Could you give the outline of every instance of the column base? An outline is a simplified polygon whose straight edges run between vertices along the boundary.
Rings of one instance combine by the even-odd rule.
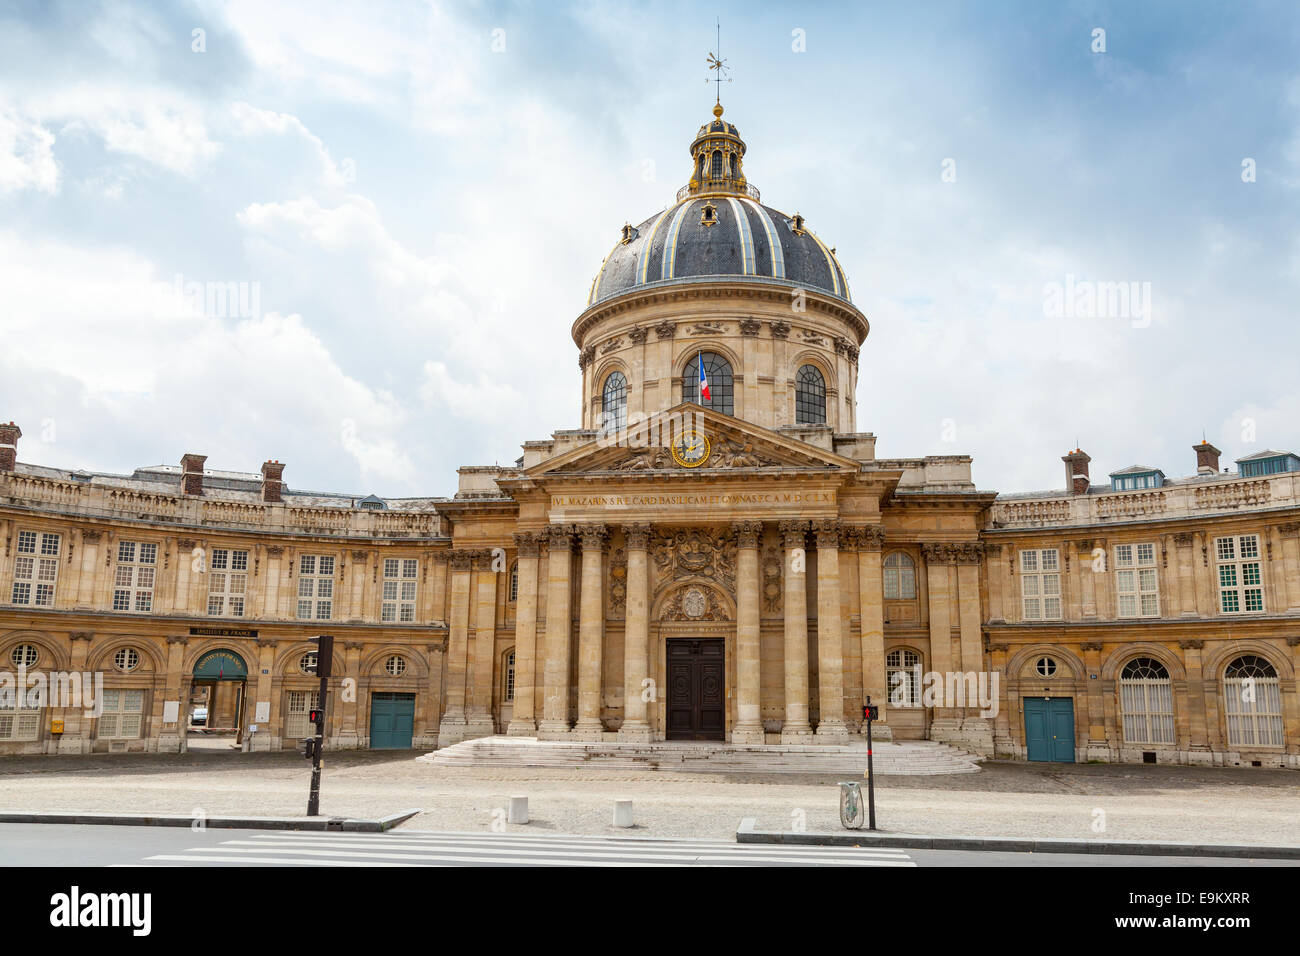
[[[569,738],[574,740],[593,741],[600,742],[603,738],[603,726],[597,718],[580,718],[569,733]]]
[[[788,724],[782,728],[780,739],[782,745],[808,745],[814,743],[814,736],[811,728],[808,724],[796,725]]]
[[[761,724],[754,724],[749,726],[737,726],[733,728],[731,735],[731,744],[757,744],[761,745],[765,743],[765,735]]]
[[[507,736],[534,737],[537,732],[537,726],[531,718],[517,718],[511,720],[507,728]]]
[[[540,739],[567,739],[571,730],[566,720],[544,719],[538,723],[536,736]]]
[[[832,743],[847,743],[849,736],[847,727],[842,720],[824,720],[819,723],[815,735],[819,742]]]
[[[618,731],[617,736],[618,741],[632,743],[646,743],[652,741],[652,732],[648,723],[644,722],[634,723],[625,721]]]

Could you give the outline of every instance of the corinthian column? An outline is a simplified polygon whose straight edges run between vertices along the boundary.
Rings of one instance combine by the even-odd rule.
[[[468,642],[468,625],[470,594],[470,572],[474,551],[459,549],[449,552],[448,556],[451,572],[451,600],[447,659],[445,668],[446,680],[446,706],[439,726],[439,746],[443,747],[465,739],[466,714],[465,710]]]
[[[539,736],[568,734],[569,729],[568,712],[570,679],[571,594],[570,587],[571,550],[573,537],[572,528],[556,526],[548,529],[549,545],[547,568],[548,590],[547,596],[544,679],[543,719],[538,728]]]
[[[839,544],[840,524],[839,520],[823,520],[816,523],[818,562],[817,621],[819,672],[819,704],[820,718],[816,736],[831,742],[846,739],[848,735],[844,714],[842,633],[839,578]]]
[[[496,731],[492,714],[495,662],[495,625],[497,586],[497,572],[494,568],[492,550],[480,549],[476,552],[475,561],[477,584],[475,598],[475,623],[473,649],[472,676],[468,682],[470,686],[470,698],[467,719],[467,736],[491,735]]]
[[[513,535],[518,555],[517,571],[518,585],[516,624],[514,708],[507,731],[508,735],[531,736],[536,732],[535,712],[537,604],[538,565],[541,536],[530,532]]]
[[[573,729],[574,735],[583,739],[600,740],[603,728],[601,717],[603,670],[604,605],[603,596],[603,559],[609,530],[603,525],[581,527],[582,551],[579,639],[579,658],[578,719]]]
[[[785,719],[782,729],[782,743],[809,743],[811,732],[808,714],[809,680],[808,660],[805,552],[807,521],[784,521],[779,524],[783,539],[785,567],[784,673]]]
[[[736,652],[737,662],[737,722],[733,728],[731,739],[733,743],[764,743],[764,735],[760,712],[760,627],[758,547],[763,525],[756,521],[733,522],[732,528],[737,540],[737,579],[736,590],[737,612]]]
[[[874,730],[875,739],[888,740],[893,738],[887,723],[889,690],[887,686],[883,624],[883,585],[881,555],[884,533],[880,527],[862,527],[855,530],[853,540],[858,549],[858,579],[861,613],[861,654],[864,692],[879,709],[882,720],[876,723]]]
[[[651,739],[651,733],[643,691],[642,681],[649,677],[648,628],[648,549],[650,524],[624,525],[627,559],[627,589],[624,644],[624,719],[618,733],[619,740],[643,742]]]

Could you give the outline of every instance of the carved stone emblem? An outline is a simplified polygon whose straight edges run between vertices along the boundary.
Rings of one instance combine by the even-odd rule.
[[[752,443],[743,443],[728,439],[723,439],[716,444],[712,464],[716,467],[758,467],[771,466],[779,464],[776,460],[756,453]]]
[[[710,588],[687,586],[675,592],[664,606],[660,615],[661,619],[667,621],[726,621],[730,619],[726,606],[717,593]]]
[[[735,548],[725,537],[698,530],[683,530],[673,533],[661,533],[656,535],[652,549],[652,556],[661,587],[672,581],[687,577],[694,577],[712,580],[728,593],[733,593],[735,584]]]
[[[765,610],[770,613],[780,613],[782,606],[783,593],[782,576],[782,561],[780,553],[774,548],[769,547],[764,553],[762,564],[762,593]]]
[[[682,611],[688,618],[697,619],[702,617],[708,610],[708,602],[703,592],[697,588],[691,588],[682,595]]]

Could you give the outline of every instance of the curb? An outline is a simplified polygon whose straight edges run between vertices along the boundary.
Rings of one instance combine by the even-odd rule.
[[[922,849],[1111,855],[1121,855],[1300,860],[1300,845],[1244,845],[1106,840],[1095,841],[1048,838],[963,837],[855,831],[832,833],[761,831],[756,829],[756,818],[743,818],[736,832],[736,843],[829,846],[881,847]]]
[[[403,811],[374,820],[334,817],[250,817],[210,816],[202,819],[202,826],[209,828],[257,829],[317,831],[368,832],[385,832],[421,812],[421,807]],[[156,814],[136,814],[0,811],[0,823],[19,823],[130,826],[156,826],[191,827],[199,819],[192,815]]]

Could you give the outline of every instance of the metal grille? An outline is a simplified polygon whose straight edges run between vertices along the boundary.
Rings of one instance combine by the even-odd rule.
[[[826,389],[824,377],[819,369],[811,365],[804,365],[799,370],[796,380],[796,424],[824,424],[826,420]]]
[[[705,352],[694,357],[689,361],[684,371],[683,386],[683,400],[696,403],[713,410],[729,415],[734,415],[734,388],[732,368],[728,361],[721,356],[711,352]],[[710,401],[702,401],[699,396],[699,362],[702,362],[708,382],[711,397]]]
[[[1123,733],[1125,742],[1143,744],[1171,744],[1175,742],[1171,683],[1166,668],[1159,662],[1150,658],[1135,658],[1126,665],[1121,674],[1120,689]]]
[[[1229,745],[1236,746],[1283,747],[1283,730],[1279,682],[1276,671],[1268,661],[1255,656],[1244,656],[1233,661],[1225,671],[1224,696]]]

